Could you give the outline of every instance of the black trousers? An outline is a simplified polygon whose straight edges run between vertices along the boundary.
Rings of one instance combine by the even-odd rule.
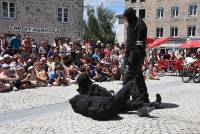
[[[130,93],[133,99],[138,99],[139,96],[141,98],[139,99],[146,101],[144,102],[149,103],[149,96],[147,91],[147,87],[145,81],[142,71],[142,64],[143,66],[145,56],[143,55],[136,54],[131,56],[134,56],[130,58],[133,60],[129,61],[129,62],[126,68],[125,75],[124,73],[123,80],[123,84],[124,86],[127,82],[132,81],[134,82],[136,87],[134,87],[138,90],[131,90],[131,93]],[[137,93],[134,93],[135,92]]]
[[[142,94],[138,94],[139,90],[140,90],[137,86],[133,80],[129,81],[117,92],[117,94],[113,97],[113,101],[115,108],[114,106],[113,112],[119,113],[122,112],[126,111],[137,110],[142,107],[145,106],[149,106],[147,107],[158,105],[156,102],[147,102],[143,97],[145,96]],[[131,93],[133,97],[136,97],[131,99],[133,100],[130,100],[130,95]]]

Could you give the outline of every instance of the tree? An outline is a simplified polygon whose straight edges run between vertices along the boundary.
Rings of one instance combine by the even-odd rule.
[[[96,16],[93,14],[95,13],[90,10],[88,10],[88,20],[87,24],[85,23],[82,36],[83,39],[86,40],[92,39],[96,41],[99,40],[100,40],[105,43],[113,43],[115,39],[115,35],[112,29],[113,28],[113,24],[112,21],[114,17],[114,12],[113,12],[107,8],[104,8],[102,3],[101,5],[97,7],[96,12],[97,10],[97,16]]]
[[[100,36],[100,40],[103,42],[109,43],[113,43],[115,39],[115,35],[112,29],[113,28],[113,24],[112,21],[114,17],[114,12],[113,12],[107,8],[104,8],[102,3],[101,5],[97,7],[97,13],[99,28],[99,32],[101,33]]]

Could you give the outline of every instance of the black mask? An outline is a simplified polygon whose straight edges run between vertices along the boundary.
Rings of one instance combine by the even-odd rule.
[[[128,23],[130,24],[134,24],[137,20],[138,19],[136,15],[136,12],[131,8],[129,8],[124,11],[124,16],[128,18]]]

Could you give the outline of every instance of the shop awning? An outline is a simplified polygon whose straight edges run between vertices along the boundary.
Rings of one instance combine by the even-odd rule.
[[[165,37],[167,38],[162,38],[156,39],[153,43],[149,44],[148,43],[148,48],[153,48],[157,46],[159,46],[164,43],[171,39],[171,37]]]
[[[200,48],[200,40],[190,40],[192,41],[188,41],[185,43],[180,45],[179,48]]]

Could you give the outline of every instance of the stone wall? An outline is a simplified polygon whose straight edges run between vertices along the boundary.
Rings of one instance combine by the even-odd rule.
[[[200,37],[200,0],[146,0],[146,2],[141,2],[138,0],[137,1],[136,3],[131,3],[130,1],[132,0],[127,0],[126,3],[126,8],[131,7],[132,7],[137,10],[137,16],[139,13],[139,9],[146,9],[146,15],[145,19],[144,19],[148,27],[148,36],[152,37],[156,37],[156,27],[163,27],[164,33],[164,37],[170,36],[170,27],[175,26],[179,27],[178,28],[178,37],[181,38],[186,38],[187,36],[187,29],[188,25],[196,25],[196,36],[194,37]],[[196,4],[198,5],[197,10],[197,16],[188,16],[188,10],[189,4]],[[179,6],[179,16],[174,18],[171,17],[171,7],[176,5]],[[156,9],[159,7],[164,7],[164,17],[160,19],[157,19],[156,16]]]
[[[62,37],[75,39],[80,37],[83,21],[83,0],[7,0],[5,1],[14,2],[16,5],[16,18],[14,19],[6,19],[2,17],[2,8],[1,9],[0,14],[0,33],[10,34],[14,33],[13,31],[9,31],[9,26],[16,26],[29,27],[46,28],[59,29],[59,33],[43,33],[33,32],[29,33],[31,36],[37,40],[42,40],[46,39],[51,41],[56,37]],[[68,22],[58,22],[57,17],[58,17],[57,13],[58,7],[63,7],[68,8]],[[25,32],[19,32],[23,35],[24,34],[28,34]],[[1,6],[2,7],[2,2],[0,2],[0,8]]]

